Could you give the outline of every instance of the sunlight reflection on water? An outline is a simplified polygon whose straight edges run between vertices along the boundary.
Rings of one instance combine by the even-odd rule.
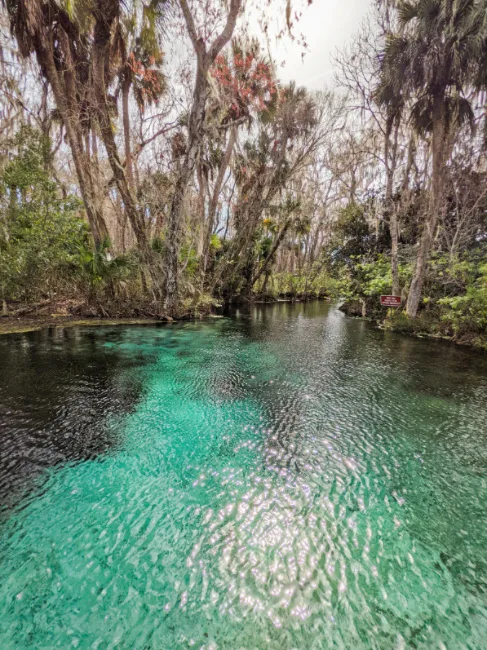
[[[1,648],[75,647],[84,648],[318,649],[325,648],[484,648],[487,635],[487,538],[486,431],[487,363],[465,351],[376,332],[364,322],[348,320],[324,304],[267,307],[216,323],[157,329],[151,327],[80,331],[53,350],[52,339],[17,338],[9,350],[9,364],[18,373],[36,372],[31,394],[0,373],[0,406],[8,410],[6,432],[23,442],[22,453],[36,454],[41,444],[48,469],[38,470],[34,484],[22,473],[23,495],[16,507],[3,513],[0,565]],[[1,450],[2,476],[15,476],[11,445]],[[72,427],[80,450],[71,457],[61,442],[70,446]]]

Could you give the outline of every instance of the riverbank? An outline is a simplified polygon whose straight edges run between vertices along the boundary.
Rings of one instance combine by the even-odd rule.
[[[205,309],[189,310],[174,318],[150,312],[142,312],[136,315],[130,314],[113,316],[109,313],[105,316],[96,311],[85,308],[80,308],[78,304],[72,305],[66,302],[45,304],[37,309],[32,306],[25,306],[6,315],[0,315],[0,335],[5,334],[32,332],[47,328],[60,327],[123,325],[160,325],[175,322],[197,320],[208,318],[221,318],[221,316],[212,312],[210,306]],[[253,304],[267,304],[305,302],[318,299],[300,296],[292,299],[286,296],[272,299],[257,299],[251,302],[247,301],[240,303],[248,307]]]
[[[419,338],[424,338],[447,341],[459,346],[470,347],[479,350],[487,351],[487,334],[470,333],[454,334],[445,333],[441,328],[441,323],[430,323],[418,317],[415,322],[405,319],[387,319],[376,322],[377,328]]]
[[[21,333],[56,327],[120,325],[155,325],[203,318],[211,315],[212,306],[206,305],[197,309],[188,307],[177,316],[173,318],[161,312],[152,304],[120,304],[92,305],[73,299],[67,299],[56,301],[46,301],[36,304],[18,304],[15,309],[10,309],[8,313],[0,314],[0,334]]]
[[[51,328],[113,326],[148,325],[163,325],[168,323],[208,318],[221,318],[221,316],[213,313],[201,315],[188,314],[178,319],[165,316],[155,318],[150,316],[128,317],[81,317],[77,315],[61,313],[35,314],[21,316],[10,315],[0,317],[0,335],[31,332]],[[446,333],[441,327],[441,323],[420,316],[413,321],[407,318],[404,313],[395,313],[383,319],[370,316],[362,316],[358,309],[350,309],[346,302],[337,306],[348,318],[367,320],[380,330],[393,332],[416,338],[425,339],[440,340],[460,346],[473,348],[477,350],[487,351],[487,334],[467,333],[460,335]],[[309,300],[280,298],[272,301],[268,300],[257,300],[252,303],[245,303],[259,305],[268,304],[310,302]],[[324,300],[330,303],[330,298]]]
[[[364,304],[358,301],[349,301],[338,305],[338,309],[348,317],[366,320],[372,323],[376,328],[386,331],[390,331],[417,338],[447,341],[456,345],[487,351],[487,333],[472,332],[464,331],[454,332],[449,329],[442,320],[427,312],[420,313],[415,320],[408,318],[405,312],[389,309],[386,314],[364,308]]]
[[[89,318],[81,319],[75,316],[49,317],[42,317],[24,318],[4,317],[0,319],[0,335],[7,334],[32,332],[41,330],[47,328],[59,328],[85,326],[102,326],[125,325],[159,325],[166,324],[173,319],[135,318]]]

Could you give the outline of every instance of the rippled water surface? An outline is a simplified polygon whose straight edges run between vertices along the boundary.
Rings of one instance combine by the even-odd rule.
[[[242,650],[373,649],[486,649],[487,636],[487,357],[446,345],[383,334],[320,303],[303,306],[278,305],[214,322],[159,328],[152,327],[72,329],[0,338],[0,649],[7,650],[62,648],[176,650],[183,648]]]

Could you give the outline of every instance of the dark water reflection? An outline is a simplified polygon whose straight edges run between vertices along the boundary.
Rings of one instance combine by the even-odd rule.
[[[48,468],[64,462],[86,460],[113,450],[119,443],[119,430],[114,421],[133,409],[143,390],[142,378],[135,372],[141,360],[121,357],[114,350],[105,350],[96,330],[64,329],[60,328],[25,334],[0,337],[0,504],[3,509],[18,501],[25,489],[30,489],[34,480]],[[103,333],[103,340],[117,339],[117,331]]]

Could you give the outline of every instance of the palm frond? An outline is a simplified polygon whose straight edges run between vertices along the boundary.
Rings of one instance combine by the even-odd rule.
[[[410,122],[417,133],[423,137],[431,133],[433,126],[433,105],[432,98],[427,95],[422,95],[414,104],[411,110],[410,117]]]
[[[404,27],[410,22],[418,17],[418,3],[410,0],[405,0],[399,3],[397,9],[399,21],[401,26]]]
[[[447,97],[445,101],[445,111],[447,124],[455,126],[458,128],[466,124],[468,124],[472,133],[475,131],[475,116],[470,101],[461,95]]]
[[[422,22],[426,29],[433,27],[435,22],[442,17],[442,12],[450,3],[443,0],[419,0],[418,5],[418,17]]]

